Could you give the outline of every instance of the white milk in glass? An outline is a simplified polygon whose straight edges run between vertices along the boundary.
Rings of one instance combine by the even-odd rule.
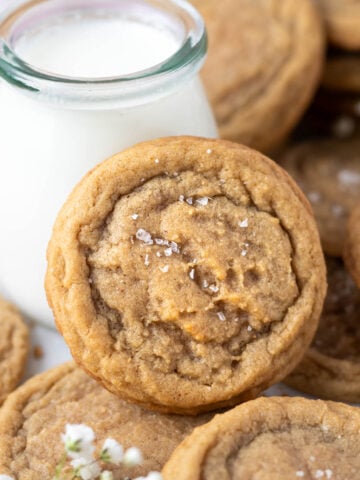
[[[213,137],[218,136],[212,113],[197,74],[203,60],[206,38],[201,18],[186,2],[176,0],[158,1],[159,6],[141,0],[95,1],[45,0],[26,5],[18,11],[3,13],[0,28],[1,41],[0,60],[0,225],[0,294],[15,302],[28,317],[52,326],[53,320],[45,298],[43,283],[46,267],[46,248],[57,213],[73,187],[90,168],[111,155],[137,142],[162,136],[186,134]]]

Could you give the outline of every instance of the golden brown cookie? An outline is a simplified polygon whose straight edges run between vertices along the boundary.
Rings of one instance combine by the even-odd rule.
[[[325,70],[323,75],[322,84],[326,89],[343,92],[350,92],[358,94],[360,93],[360,53],[348,54],[341,53],[343,54],[336,54],[330,55],[326,62]],[[359,28],[360,26],[360,18],[359,20]]]
[[[326,26],[327,33],[330,43],[343,49],[348,50],[360,50],[360,0],[315,0],[324,18]]]
[[[351,213],[347,226],[347,233],[346,237],[344,253],[344,257],[345,263],[348,269],[359,288],[360,288],[360,197],[359,199],[359,203],[356,204]]]
[[[161,411],[195,413],[233,404],[251,398],[289,373],[306,350],[316,329],[325,291],[325,269],[317,231],[309,204],[289,176],[277,165],[257,152],[234,143],[190,137],[173,137],[142,143],[119,154],[101,164],[87,175],[74,190],[58,216],[48,250],[47,293],[58,326],[78,363],[110,390],[127,399]]]
[[[19,480],[36,480],[53,478],[56,466],[60,461],[64,448],[61,438],[67,424],[85,424],[94,430],[96,437],[96,451],[100,450],[105,438],[113,438],[122,444],[125,449],[136,445],[142,452],[145,460],[141,466],[126,470],[124,467],[114,471],[114,480],[121,480],[127,473],[133,476],[144,475],[152,470],[160,470],[176,446],[191,432],[194,427],[203,423],[212,417],[208,414],[197,417],[187,417],[167,415],[151,412],[133,404],[129,404],[105,390],[72,363],[68,363],[33,378],[9,396],[0,413],[0,473],[10,475]]]
[[[244,404],[226,413],[216,416],[211,422],[194,430],[192,434],[178,446],[163,470],[163,480],[256,480],[316,480],[351,480],[359,477],[360,461],[360,410],[345,404],[300,398],[273,397],[271,398],[260,398]]]
[[[328,291],[318,330],[312,345],[301,362],[286,380],[287,384],[301,391],[321,397],[336,400],[352,402],[360,402],[360,330],[359,325],[360,313],[360,291],[355,284],[346,270],[341,259],[327,258],[328,282]]]
[[[222,0],[220,7],[218,0],[192,0],[193,4],[199,9],[205,19],[209,37],[209,54],[202,73],[203,79],[219,125],[221,136],[230,140],[234,140],[262,151],[268,151],[278,145],[296,124],[308,105],[319,82],[322,68],[324,51],[324,34],[321,22],[311,0]]]
[[[332,139],[324,139],[305,142],[294,146],[282,157],[281,164],[297,182],[307,196],[312,205],[318,225],[324,250],[328,255],[341,256],[344,246],[346,224],[350,210],[360,198],[360,143],[358,139],[344,141]]]
[[[1,298],[0,299],[0,406],[8,394],[14,389],[21,378],[24,369],[29,348],[29,339],[28,330],[22,319],[20,314],[16,308]]]

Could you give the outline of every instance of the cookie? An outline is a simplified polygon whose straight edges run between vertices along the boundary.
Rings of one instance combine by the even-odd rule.
[[[220,479],[235,480],[295,480],[301,478],[305,480],[321,479],[326,480],[348,480],[358,478],[360,465],[360,410],[345,404],[300,398],[271,397],[273,398],[260,398],[244,404],[226,413],[217,416],[209,423],[196,429],[175,451],[163,471],[163,480],[216,480]]]
[[[209,39],[209,54],[202,72],[202,77],[217,118],[221,137],[239,142],[262,151],[268,151],[278,146],[296,124],[309,104],[320,79],[324,53],[324,34],[321,22],[311,0],[223,0],[220,8],[218,0],[193,0],[192,2],[202,14],[206,23]]]
[[[357,0],[314,0],[318,7],[324,18],[328,38],[330,43],[345,50],[360,50],[360,2]]]
[[[338,54],[330,55],[326,62],[324,73],[322,80],[322,84],[324,88],[334,91],[347,92],[351,92],[356,94],[360,94],[360,53],[354,54]]]
[[[0,413],[0,473],[10,475],[17,479],[35,480],[53,478],[56,467],[62,457],[64,446],[61,440],[61,435],[65,430],[66,424],[85,424],[94,430],[96,437],[96,451],[100,450],[105,438],[113,438],[122,444],[125,449],[136,445],[143,452],[144,461],[141,466],[129,469],[121,468],[114,472],[114,480],[124,479],[124,475],[138,476],[146,474],[150,471],[161,469],[176,446],[191,432],[194,427],[203,423],[211,418],[208,413],[199,417],[187,417],[158,414],[125,402],[104,389],[71,362],[34,377],[9,396]]]
[[[344,259],[347,267],[358,287],[360,288],[360,204],[358,202],[353,209],[350,216],[347,227],[347,232],[345,244],[344,255]],[[360,203],[360,195],[358,199]]]
[[[1,298],[0,299],[0,389],[0,406],[6,397],[16,386],[22,376],[26,361],[29,348],[29,339],[28,330],[22,319],[21,315],[15,307]]]
[[[325,268],[315,223],[308,203],[298,188],[282,169],[258,152],[230,142],[189,137],[174,137],[145,142],[116,155],[90,172],[74,190],[58,216],[48,250],[47,293],[58,326],[78,363],[110,390],[128,400],[162,411],[193,414],[247,400],[285,376],[305,352],[315,332],[325,292]]]
[[[299,390],[319,397],[350,402],[360,402],[360,331],[359,327],[360,291],[354,283],[346,269],[341,259],[327,258],[328,282],[328,291],[318,330],[311,347],[306,354],[302,361],[286,380],[287,384]]]
[[[328,255],[341,256],[344,248],[345,230],[349,212],[360,197],[360,141],[356,139],[346,140],[324,139],[305,142],[294,146],[286,152],[280,162],[300,186],[311,202],[320,232],[323,248]]]

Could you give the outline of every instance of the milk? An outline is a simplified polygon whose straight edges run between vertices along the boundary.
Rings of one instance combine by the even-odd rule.
[[[179,39],[165,28],[157,28],[153,25],[121,17],[98,16],[85,19],[78,15],[70,15],[66,17],[54,18],[26,32],[16,43],[15,52],[24,60],[40,69],[57,75],[70,77],[93,78],[112,77],[129,74],[152,67],[175,53],[179,47]]]
[[[21,89],[0,81],[0,153],[1,163],[0,186],[0,294],[15,302],[27,316],[50,326],[55,325],[45,298],[43,284],[46,267],[45,254],[52,227],[59,209],[74,186],[89,169],[111,155],[137,142],[162,136],[183,134],[216,137],[217,132],[213,116],[199,79],[195,71],[191,76],[168,83],[165,88],[154,88],[154,92],[127,102],[98,102],[93,99],[90,86],[88,104],[69,101],[65,95],[25,94]],[[176,52],[183,40],[179,35],[179,30],[140,22],[122,15],[99,15],[97,11],[95,16],[75,14],[54,18],[28,29],[18,37],[14,49],[17,55],[40,71],[46,71],[61,77],[99,78],[130,74],[154,66]]]

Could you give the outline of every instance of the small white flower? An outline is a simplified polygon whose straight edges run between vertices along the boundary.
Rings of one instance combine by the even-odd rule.
[[[124,455],[124,451],[122,445],[115,440],[111,438],[107,438],[104,443],[101,453],[101,459],[107,462],[116,464],[116,465],[120,464],[122,460]]]
[[[153,471],[149,473],[146,478],[148,480],[162,480],[162,476],[160,472]]]
[[[128,449],[127,449],[124,455],[123,459],[123,463],[127,466],[131,467],[139,465],[143,462],[143,459],[141,451],[137,448],[136,447],[132,447]]]
[[[85,458],[76,458],[70,462],[74,469],[76,469],[78,473],[82,480],[95,480],[100,475],[101,471],[99,464],[95,461],[90,461]]]
[[[14,478],[7,475],[1,474],[0,475],[0,480],[14,480]]]
[[[65,434],[60,435],[64,443],[66,452],[70,458],[77,458],[81,457],[87,459],[92,458],[95,448],[92,443],[94,441],[95,437],[94,431],[89,427],[85,425],[81,424],[66,424]]]
[[[104,471],[103,471],[100,476],[100,480],[113,480],[114,478],[113,473],[110,471],[106,471],[108,470]]]

